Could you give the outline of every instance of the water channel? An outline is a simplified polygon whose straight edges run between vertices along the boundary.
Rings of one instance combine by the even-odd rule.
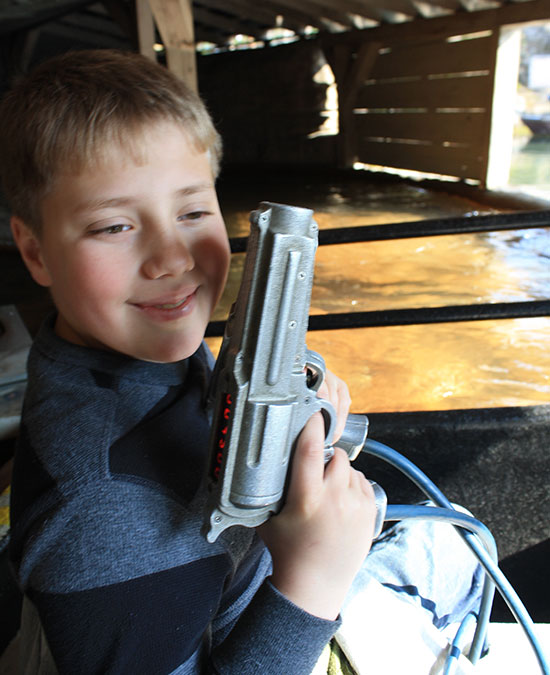
[[[329,367],[349,383],[355,412],[380,412],[454,409],[541,404],[550,402],[550,317],[309,332],[308,347],[322,353]],[[502,232],[469,234],[323,246],[318,251],[310,314],[549,299],[550,295],[550,232],[548,228]],[[465,199],[404,182],[358,179],[318,179],[305,175],[300,180],[294,175],[272,181],[238,182],[226,188],[221,180],[220,198],[230,236],[248,235],[248,213],[262,199],[313,208],[320,228],[381,224],[491,212],[493,210]],[[234,254],[227,290],[213,318],[224,319],[237,292],[245,254]],[[209,340],[215,352],[220,339]]]

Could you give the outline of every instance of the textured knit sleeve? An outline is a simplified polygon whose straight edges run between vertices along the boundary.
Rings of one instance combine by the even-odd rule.
[[[311,616],[285,598],[267,579],[253,598],[250,604],[240,617],[228,637],[212,651],[212,664],[215,672],[220,674],[231,673],[249,675],[260,673],[267,675],[307,675],[312,671],[324,647],[334,634],[340,625],[339,621],[328,621]]]
[[[270,562],[266,549],[251,529],[232,528],[211,545],[200,535],[206,497],[202,484],[208,423],[203,407],[204,380],[189,366],[135,363],[71,346],[60,347],[58,339],[46,336],[32,354],[28,393],[14,471],[10,557],[20,585],[36,609],[47,644],[60,674],[219,674],[306,675],[339,624],[308,615],[279,593],[269,584]],[[30,655],[33,644],[23,645]]]

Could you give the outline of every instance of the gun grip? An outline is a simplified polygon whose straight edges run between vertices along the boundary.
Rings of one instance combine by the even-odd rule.
[[[382,531],[386,513],[387,505],[387,497],[385,492],[378,483],[371,480],[369,481],[374,491],[376,506],[376,516],[373,535],[373,540],[379,537]]]
[[[367,415],[355,414],[349,414],[346,423],[344,430],[340,438],[334,444],[345,450],[351,461],[355,460],[361,451],[365,443],[368,432],[369,422]]]

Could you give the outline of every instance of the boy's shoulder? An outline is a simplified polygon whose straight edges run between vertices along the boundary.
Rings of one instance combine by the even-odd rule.
[[[27,388],[21,422],[21,447],[26,446],[53,477],[73,477],[79,481],[83,475],[91,480],[102,472],[105,463],[122,462],[125,472],[136,473],[137,455],[128,450],[130,442],[142,448],[155,442],[163,447],[192,442],[195,454],[205,451],[189,436],[188,429],[194,425],[202,429],[201,444],[209,431],[205,403],[210,371],[206,353],[197,354],[183,362],[171,364],[148,363],[117,354],[82,347],[68,343],[56,336],[51,318],[42,328],[36,337],[29,356]]]
[[[195,370],[202,370],[205,377],[209,377],[215,360],[204,341],[200,346],[196,353],[187,359],[174,363],[159,363],[140,360],[121,353],[73,344],[58,336],[55,331],[55,313],[46,318],[33,341],[29,356],[28,367],[29,382],[32,386],[34,379],[44,376],[75,381],[81,378],[86,382],[86,373],[92,373],[91,385],[102,388],[116,387],[119,382],[132,381],[159,387],[181,385],[188,376],[190,363]]]
[[[190,358],[174,363],[158,363],[143,361],[118,353],[85,347],[71,343],[57,336],[54,329],[55,314],[45,320],[34,340],[30,350],[27,366],[28,377],[23,417],[27,417],[31,410],[39,408],[42,415],[49,415],[51,409],[54,419],[59,418],[61,413],[70,417],[75,415],[95,417],[93,411],[106,418],[116,408],[117,414],[124,418],[130,414],[127,424],[138,420],[171,390],[198,389],[201,400],[205,401],[214,362],[212,354],[204,342]]]
[[[63,522],[64,548],[69,532],[77,546],[94,547],[85,537],[94,536],[95,524],[100,522],[105,545],[118,546],[127,539],[127,533],[139,531],[142,523],[156,514],[156,527],[147,528],[144,537],[155,557],[170,538],[170,523],[183,518],[199,530],[204,506],[200,501],[199,487],[202,481],[209,430],[208,414],[204,404],[203,366],[207,374],[207,353],[197,354],[185,368],[174,364],[150,364],[72,345],[56,338],[50,321],[38,334],[31,351],[29,389],[23,413],[13,484],[14,540],[23,541],[31,530],[53,551],[51,535],[57,536],[56,524]],[[183,528],[179,547],[188,541],[190,528]],[[73,564],[69,555],[67,565]]]

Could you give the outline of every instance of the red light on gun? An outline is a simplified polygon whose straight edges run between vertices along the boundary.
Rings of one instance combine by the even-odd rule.
[[[232,399],[230,394],[225,394],[222,400],[222,412],[220,416],[220,427],[217,434],[217,448],[220,450],[214,455],[210,474],[211,478],[215,483],[219,478],[224,456],[223,450],[224,450],[226,443],[229,426],[226,422],[230,420],[232,409]]]

